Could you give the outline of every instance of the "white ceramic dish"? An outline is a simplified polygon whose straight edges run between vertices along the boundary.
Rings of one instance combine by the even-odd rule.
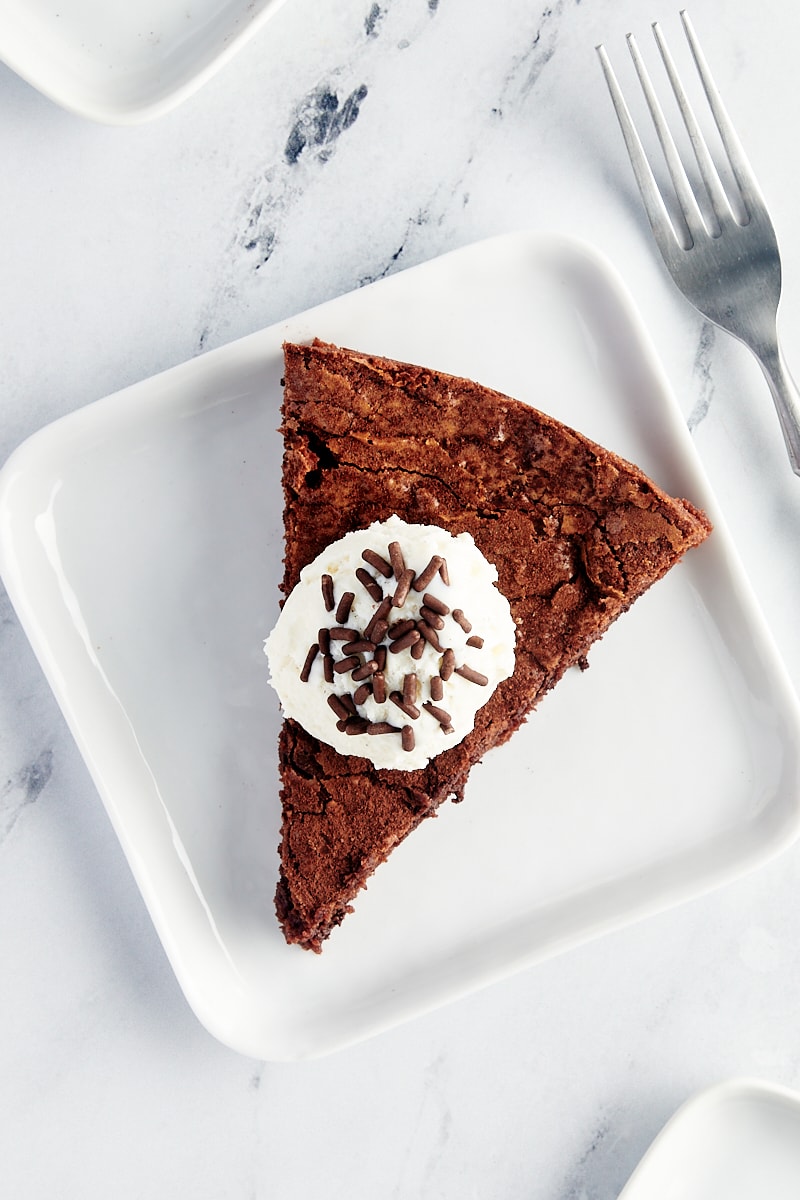
[[[800,1194],[800,1094],[757,1080],[731,1080],[698,1094],[681,1107],[654,1142],[622,1192],[618,1200],[796,1200]]]
[[[235,53],[277,10],[285,0],[192,0],[192,4],[167,0],[69,0],[56,5],[48,0],[0,0],[0,59],[39,90],[64,107],[96,120],[124,124],[139,122],[161,115],[191,94]]]
[[[317,1055],[369,1035],[588,938],[728,881],[786,846],[798,834],[800,718],[795,700],[697,465],[693,447],[634,309],[608,265],[581,244],[521,233],[481,243],[355,292],[100,401],[43,429],[15,452],[0,475],[0,568],[13,602],[91,770],[179,980],[199,1018],[225,1043],[259,1058]],[[641,600],[591,653],[591,671],[570,673],[520,732],[473,772],[464,805],[447,805],[396,851],[319,957],[284,945],[273,914],[279,818],[276,754],[279,715],[267,679],[261,641],[276,617],[282,552],[279,415],[282,341],[316,336],[474,378],[543,407],[642,465],[665,486],[706,506],[719,524],[714,536]]]

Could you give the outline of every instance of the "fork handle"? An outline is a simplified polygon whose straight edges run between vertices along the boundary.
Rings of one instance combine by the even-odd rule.
[[[790,373],[777,340],[773,345],[758,355],[759,361],[769,385],[783,434],[791,465],[795,474],[800,475],[800,392]]]

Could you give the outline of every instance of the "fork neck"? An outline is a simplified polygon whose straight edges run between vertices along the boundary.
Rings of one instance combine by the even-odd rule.
[[[757,348],[753,347],[770,388],[792,468],[795,474],[800,475],[800,393],[790,373],[776,336],[769,342],[765,341]]]

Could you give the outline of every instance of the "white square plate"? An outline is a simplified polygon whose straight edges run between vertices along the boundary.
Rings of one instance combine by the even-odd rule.
[[[692,444],[635,312],[608,264],[579,243],[519,233],[477,244],[350,294],[95,403],[40,431],[13,454],[0,476],[0,568],[12,599],[95,780],[181,984],[197,1015],[221,1040],[252,1056],[276,1059],[315,1055],[367,1036],[576,943],[727,881],[788,845],[798,832],[799,709],[697,465]],[[636,462],[668,489],[706,507],[718,525],[713,535],[634,606],[592,651],[589,672],[572,671],[514,738],[473,771],[464,805],[446,805],[396,850],[319,957],[284,944],[273,911],[279,820],[276,742],[280,720],[261,645],[277,615],[282,553],[279,419],[283,341],[314,337],[468,376],[541,407]]]
[[[787,1089],[755,1080],[742,1079],[726,1082],[698,1094],[681,1107],[654,1142],[622,1192],[618,1200],[796,1200],[800,1194],[800,1096]]]
[[[39,90],[64,107],[99,121],[130,124],[152,118],[177,105],[211,76],[280,6],[285,0],[131,0],[63,0],[59,5],[47,0],[0,0],[0,59]]]

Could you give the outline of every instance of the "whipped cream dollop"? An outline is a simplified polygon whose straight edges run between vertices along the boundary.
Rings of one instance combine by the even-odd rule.
[[[513,673],[515,657],[515,627],[507,600],[496,586],[497,572],[467,532],[454,536],[438,526],[408,524],[396,516],[350,533],[329,546],[303,571],[264,647],[269,662],[270,682],[277,692],[285,716],[293,718],[312,735],[344,754],[369,758],[376,767],[409,770],[424,767],[430,759],[461,741],[474,727],[475,716],[501,682]]]

